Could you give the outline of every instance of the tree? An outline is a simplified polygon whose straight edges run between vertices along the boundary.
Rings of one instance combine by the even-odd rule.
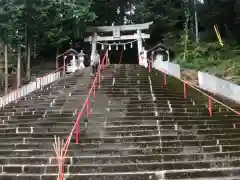
[[[0,37],[1,41],[7,46],[11,48],[18,49],[21,44],[25,45],[25,57],[23,64],[27,65],[23,69],[27,76],[28,82],[30,79],[30,61],[32,52],[37,55],[43,48],[54,47],[57,51],[61,47],[62,43],[73,41],[73,44],[80,37],[84,35],[85,28],[88,23],[95,19],[95,13],[91,12],[92,5],[92,1],[82,0],[71,0],[73,1],[65,0],[33,0],[29,1],[25,0],[0,0],[0,31],[1,29]],[[7,74],[5,77],[5,81],[7,84]]]
[[[4,45],[4,61],[5,67],[4,65],[5,73],[5,81],[4,79],[5,85],[5,95],[8,91],[8,48],[9,44],[12,44],[17,37],[12,17],[13,8],[12,7],[12,1],[8,1],[2,0],[0,3],[0,20],[1,18],[0,25],[0,38],[2,42]]]

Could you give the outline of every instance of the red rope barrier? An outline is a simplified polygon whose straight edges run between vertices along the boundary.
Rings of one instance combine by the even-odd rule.
[[[165,69],[163,73],[164,73],[164,86],[165,88],[167,84],[166,75]]]
[[[93,94],[95,100],[96,97],[96,85],[94,83],[93,88]]]
[[[167,73],[171,76],[179,80],[187,85],[193,89],[197,91],[202,94],[208,98],[208,103],[209,115],[212,116],[212,101],[214,101],[219,104],[230,110],[238,115],[240,115],[240,112],[239,112],[225,104],[221,102],[209,95],[204,92],[194,85],[189,82],[185,80],[183,80],[180,78],[176,77],[172,75],[169,74],[171,73]],[[162,71],[160,72],[164,73],[164,85],[166,85],[166,71],[165,69],[161,69],[158,71]],[[150,61],[149,59],[148,61]]]
[[[209,96],[208,101],[208,108],[210,117],[212,117],[212,100]]]
[[[183,85],[184,83],[184,99],[186,100],[187,99],[186,86],[186,82],[185,79]]]
[[[75,131],[76,140],[76,144],[78,144],[79,140],[79,123],[80,119],[82,116],[85,109],[86,107],[86,112],[88,117],[89,115],[89,100],[92,93],[93,92],[95,98],[96,85],[98,82],[100,86],[100,77],[101,69],[105,67],[106,56],[107,52],[106,52],[101,63],[97,74],[94,79],[92,83],[92,85],[90,89],[86,99],[79,113],[78,114],[77,118],[73,127],[62,149],[63,153],[64,152],[62,157],[64,161],[64,159],[68,151],[69,145],[74,132]],[[64,172],[62,172],[62,179],[64,179]],[[99,78],[99,83],[98,81]]]
[[[88,119],[89,116],[89,100],[87,100],[86,107],[86,115]]]
[[[148,70],[150,74],[151,72],[151,64],[152,64],[149,60],[148,65]]]

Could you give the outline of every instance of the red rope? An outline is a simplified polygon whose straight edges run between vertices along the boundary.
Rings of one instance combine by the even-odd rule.
[[[182,82],[186,84],[186,86],[190,87],[198,92],[202,94],[206,97],[208,98],[208,105],[209,105],[208,107],[210,112],[209,112],[211,117],[212,115],[212,108],[209,106],[212,106],[212,101],[213,101],[225,107],[238,115],[240,115],[240,112],[239,112],[232,108],[227,105],[226,104],[219,101],[213,97],[207,94],[200,89],[200,87],[198,87],[185,80],[181,80],[183,79],[177,77],[173,75],[171,75],[164,69],[159,69],[160,72],[164,73],[164,83],[166,86],[166,73],[168,73],[168,76],[169,75]],[[149,59],[148,61],[150,61]]]
[[[82,110],[78,112],[78,116],[72,129],[69,135],[68,136],[66,143],[65,142],[63,150],[64,152],[65,150],[63,158],[64,156],[65,158],[66,153],[67,153],[70,141],[73,135],[73,133],[76,129],[76,144],[78,144],[78,128],[76,128],[78,125],[80,119],[87,105],[88,101],[89,100],[94,88],[95,88],[97,83],[101,83],[96,81],[98,81],[98,77],[100,77],[101,70],[104,66],[104,64],[106,60],[106,52],[105,55],[102,59],[102,63],[100,64],[99,71],[97,74],[97,75],[94,79],[92,83],[92,85],[90,89],[86,99],[81,109]]]

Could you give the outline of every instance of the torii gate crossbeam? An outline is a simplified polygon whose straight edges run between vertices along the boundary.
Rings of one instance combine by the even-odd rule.
[[[131,40],[136,39],[138,43],[138,56],[143,49],[142,40],[145,39],[149,39],[150,37],[150,35],[148,34],[142,33],[142,29],[143,30],[149,29],[149,26],[154,23],[152,22],[147,22],[149,23],[131,25],[111,26],[105,26],[91,27],[87,27],[86,32],[90,32],[94,34],[93,35],[89,37],[84,38],[84,41],[87,42],[91,42],[92,44],[92,52],[95,52],[97,47],[97,42],[104,41],[112,41]],[[96,34],[101,32],[113,32],[113,36],[99,36]],[[136,31],[138,32],[132,35],[121,35],[121,31]]]

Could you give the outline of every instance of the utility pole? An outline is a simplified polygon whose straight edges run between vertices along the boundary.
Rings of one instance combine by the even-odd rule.
[[[4,55],[5,69],[5,96],[8,92],[8,46],[5,42],[4,45]]]
[[[196,41],[198,44],[199,40],[199,36],[198,23],[197,6],[197,0],[194,0],[194,11],[195,25],[195,35]]]

